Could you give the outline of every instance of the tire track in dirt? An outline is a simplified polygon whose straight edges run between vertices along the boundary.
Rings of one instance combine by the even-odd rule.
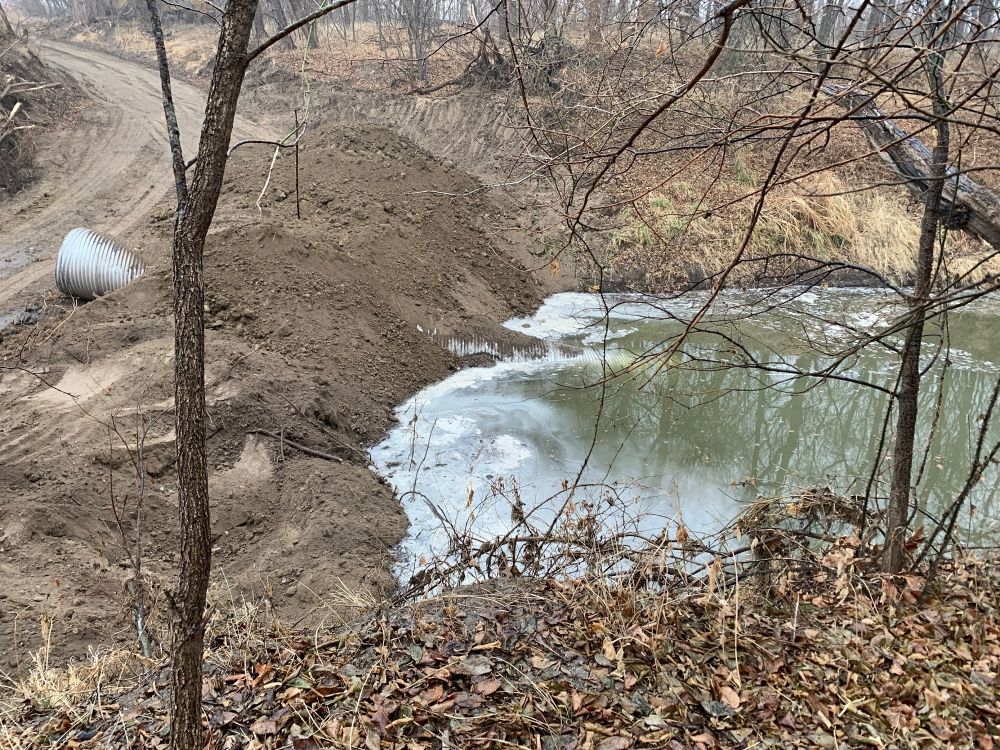
[[[5,217],[0,235],[0,315],[36,297],[42,289],[50,288],[55,256],[66,232],[79,225],[116,237],[144,220],[173,185],[168,144],[164,126],[158,71],[96,50],[44,39],[40,52],[45,63],[73,77],[91,102],[72,129],[48,134],[37,159],[39,177],[26,190],[10,199],[4,207]],[[199,89],[183,81],[173,81],[173,91],[186,159],[195,155],[205,97]],[[234,127],[234,138],[261,137],[261,128],[241,118]]]

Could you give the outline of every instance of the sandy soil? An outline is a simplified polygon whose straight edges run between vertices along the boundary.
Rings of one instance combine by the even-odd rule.
[[[326,123],[311,130],[301,154],[302,220],[296,220],[291,156],[279,158],[262,199],[271,153],[260,146],[241,149],[231,158],[224,194],[207,248],[209,443],[216,548],[212,600],[221,608],[242,597],[268,597],[285,621],[314,626],[335,616],[355,596],[370,596],[389,586],[392,548],[405,532],[406,519],[390,491],[369,470],[365,448],[384,434],[396,403],[462,364],[424,331],[484,334],[505,317],[530,310],[546,292],[566,287],[570,278],[526,273],[537,235],[520,202],[479,190],[477,179],[394,131],[350,117],[351,124]],[[170,178],[150,69],[60,44],[47,47],[49,59],[88,80],[93,100],[71,142],[50,143],[45,177],[20,198],[13,225],[5,225],[0,256],[37,258],[4,281],[0,312],[15,304],[44,302],[47,312],[36,325],[6,328],[0,348],[0,644],[8,670],[21,669],[51,623],[52,659],[80,656],[89,646],[133,639],[125,590],[132,573],[122,540],[141,541],[144,569],[151,583],[154,628],[164,625],[162,589],[171,585],[177,560],[172,419],[172,326],[169,291]],[[52,258],[65,230],[79,223],[114,234],[151,261],[148,274],[128,288],[76,308],[52,290]],[[196,122],[198,91],[179,85],[183,118]],[[312,458],[259,431],[280,435],[340,459]],[[440,136],[450,159],[461,162],[449,131]]]

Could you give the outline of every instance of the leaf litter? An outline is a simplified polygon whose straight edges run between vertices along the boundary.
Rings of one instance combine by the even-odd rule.
[[[967,747],[991,750],[1000,738],[1000,702],[996,699],[1000,666],[1000,560],[985,557],[944,562],[931,586],[917,574],[891,578],[855,567],[857,546],[843,538],[817,557],[825,563],[784,577],[778,590],[718,574],[711,586],[642,585],[608,576],[497,579],[383,607],[330,634],[295,633],[265,615],[266,603],[250,617],[214,617],[203,688],[207,748],[214,750],[258,749],[531,747],[547,750],[624,750],[628,748],[847,748]],[[160,748],[168,745],[168,671],[162,664],[144,672],[135,685],[93,692],[68,705],[46,706],[28,698],[11,705],[0,720],[0,736],[17,748]]]

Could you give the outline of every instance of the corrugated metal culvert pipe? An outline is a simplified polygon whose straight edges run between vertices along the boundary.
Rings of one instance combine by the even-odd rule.
[[[144,265],[140,258],[111,239],[84,228],[75,228],[69,232],[63,242],[58,254],[55,273],[56,283],[60,291],[80,299],[91,300],[129,284],[144,273]]]

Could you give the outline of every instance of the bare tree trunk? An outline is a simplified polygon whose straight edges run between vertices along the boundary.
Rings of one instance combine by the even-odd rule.
[[[310,49],[316,49],[319,45],[318,41],[319,33],[318,24],[312,23],[302,28],[300,33],[304,44]],[[310,3],[301,0],[289,0],[289,6],[291,9],[291,14],[290,18],[298,18],[308,14]]]
[[[292,4],[292,0],[274,0],[275,7],[280,10],[279,22],[279,26],[287,25],[291,20],[295,18],[295,9]],[[289,48],[296,48],[297,45],[295,37],[298,36],[293,34],[287,38],[286,43]]]
[[[497,0],[497,21],[498,37],[501,41],[501,47],[506,49],[509,41],[509,16],[507,0]]]
[[[263,5],[259,5],[255,13],[254,26],[254,36],[257,38],[262,40],[266,38],[266,28],[265,9]]]
[[[258,0],[229,0],[224,13],[212,80],[210,85],[193,179],[188,190],[177,124],[170,91],[170,80],[160,20],[155,0],[147,0],[158,56],[178,199],[172,251],[175,331],[175,414],[179,501],[181,567],[177,589],[173,595],[171,743],[174,750],[202,750],[203,738],[201,719],[202,667],[204,636],[204,611],[211,567],[210,515],[205,431],[203,251],[220,192],[238,99],[246,66],[247,47]]]
[[[936,53],[929,64],[929,74],[936,118],[936,140],[930,166],[918,247],[914,293],[909,300],[909,320],[900,366],[899,386],[895,395],[897,414],[896,432],[893,448],[892,469],[885,544],[882,563],[885,572],[898,573],[904,564],[904,549],[908,518],[911,508],[911,481],[921,376],[920,359],[926,310],[934,269],[934,253],[941,216],[941,205],[949,153],[950,137],[949,124],[946,119],[947,109],[941,88],[940,55]]]
[[[171,746],[174,750],[202,750],[202,663],[204,643],[204,612],[211,568],[211,535],[205,420],[204,347],[204,292],[203,259],[205,243],[221,190],[243,77],[250,62],[273,45],[334,10],[353,4],[354,0],[335,0],[285,27],[251,51],[248,46],[258,0],[228,0],[225,7],[192,180],[189,185],[172,95],[169,68],[157,0],[146,0],[157,56],[177,200],[177,208],[172,245],[175,335],[175,422],[179,501],[181,567],[178,586],[170,597],[173,612],[172,639]]]
[[[985,34],[985,38],[990,39],[995,38],[997,34],[996,24],[998,13],[997,11],[996,0],[981,0],[978,7],[978,23],[982,29],[989,29]]]
[[[833,43],[842,12],[841,0],[834,0],[833,2],[825,3],[819,5],[820,9],[821,18],[818,36],[820,42],[825,45],[829,45]]]
[[[837,97],[837,104],[852,110],[851,117],[857,123],[880,158],[904,180],[907,189],[925,195],[931,183],[929,175],[934,158],[931,152],[917,137],[909,135],[892,121],[886,118],[874,104],[870,96],[862,91],[845,91],[833,85],[824,87],[824,91]],[[1000,194],[956,169],[944,185],[939,213],[946,216],[948,229],[961,229],[974,235],[996,248],[1000,248]]]
[[[174,630],[172,740],[175,750],[200,750],[203,746],[201,722],[201,674],[204,628],[203,616],[211,562],[211,544],[205,432],[203,252],[205,240],[211,224],[223,181],[226,159],[245,69],[245,58],[257,0],[228,0],[199,142],[198,158],[187,203],[179,208],[173,244],[175,339],[175,383],[176,437],[180,494],[181,548],[182,565],[177,596],[178,615]]]
[[[277,26],[282,28],[288,25],[291,21],[291,17],[286,15],[285,4],[280,0],[269,0],[268,6],[273,10],[276,20]],[[287,49],[294,49],[295,45],[292,36],[290,35],[281,41],[281,46]]]
[[[557,0],[542,0],[542,33],[543,39],[555,35],[555,25],[557,6]]]
[[[587,16],[587,24],[589,28],[588,39],[588,46],[595,48],[599,46],[601,41],[601,0],[587,0],[586,8]]]

